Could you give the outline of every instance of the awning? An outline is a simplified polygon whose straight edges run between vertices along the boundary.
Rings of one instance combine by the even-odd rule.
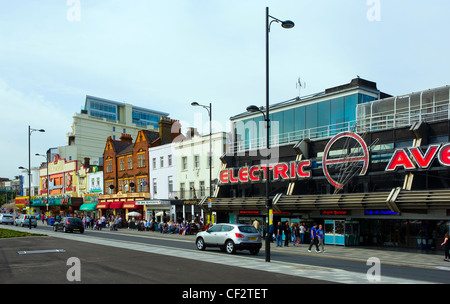
[[[98,204],[97,203],[96,209],[109,209],[109,207],[111,203],[112,202],[103,202]]]
[[[127,202],[123,203],[122,209],[123,208],[124,209],[141,209],[144,207],[141,205],[137,205],[136,202],[132,201]]]
[[[82,211],[91,211],[96,210],[97,204],[95,203],[85,203],[81,205],[79,210]]]
[[[124,202],[116,201],[114,202],[112,202],[109,207],[109,209],[122,209]]]

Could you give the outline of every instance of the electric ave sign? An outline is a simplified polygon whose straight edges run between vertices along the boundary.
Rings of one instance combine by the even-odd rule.
[[[329,168],[338,166],[350,176],[356,174],[363,176],[367,173],[370,162],[370,152],[368,146],[360,135],[352,132],[343,132],[333,137],[327,144],[324,151],[322,159],[322,170],[329,183],[338,189],[342,189],[345,181],[337,179],[331,175]],[[271,164],[272,165],[261,165],[249,166],[238,168],[228,168],[220,171],[219,180],[219,184],[255,183],[265,181],[268,177],[275,181],[283,181],[304,179],[311,178],[311,160],[304,160],[302,161],[296,161]],[[400,169],[409,170],[428,169],[436,158],[442,166],[450,167],[450,143],[445,144],[430,145],[424,153],[420,147],[403,148],[395,150],[384,171],[391,172]],[[332,157],[333,151],[333,146],[341,139],[354,143],[353,148],[347,150],[352,153],[346,153],[341,157]]]

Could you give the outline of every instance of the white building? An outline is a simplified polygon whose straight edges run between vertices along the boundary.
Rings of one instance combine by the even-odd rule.
[[[175,153],[175,143],[172,143],[150,148],[149,149],[150,171],[150,197],[155,200],[161,199],[168,200],[176,199],[177,195],[175,191],[176,178]]]
[[[64,146],[58,148],[58,152],[62,158],[84,162],[86,159],[90,159],[90,164],[95,165],[102,166],[103,162],[102,158],[106,141],[109,135],[114,139],[119,139],[122,133],[129,134],[135,139],[140,130],[147,130],[154,131],[159,129],[158,123],[161,117],[166,117],[170,114],[143,108],[137,107],[127,103],[118,102],[101,98],[91,96],[87,96],[84,109],[79,113],[75,113],[73,117],[72,131],[67,133],[68,145]]]

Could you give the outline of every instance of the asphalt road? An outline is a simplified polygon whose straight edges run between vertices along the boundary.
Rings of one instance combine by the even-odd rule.
[[[69,240],[50,237],[25,237],[27,238],[0,239],[0,284],[243,284],[308,284],[331,283],[325,281],[248,269],[169,256]],[[63,250],[63,252],[54,252],[49,250]],[[71,263],[70,258],[78,259]]]

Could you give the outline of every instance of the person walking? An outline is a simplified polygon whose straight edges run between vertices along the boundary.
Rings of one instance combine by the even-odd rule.
[[[306,228],[305,229],[305,224],[303,223],[302,222],[299,228],[300,232],[300,243],[302,243],[303,244],[305,239],[304,239]]]
[[[450,243],[449,234],[447,233],[445,233],[444,242],[440,244],[442,245],[440,246],[444,246],[444,248],[445,256],[444,261],[450,261],[450,252],[449,254],[450,247]]]
[[[289,225],[289,222],[287,221],[286,220],[284,228],[285,240],[285,247],[288,247],[289,246],[289,242],[291,237],[291,229]]]
[[[276,241],[277,247],[282,247],[282,239],[283,227],[281,223],[282,222],[278,222],[276,233]]]
[[[320,252],[318,245],[317,230],[317,225],[315,222],[313,226],[311,229],[311,238],[310,245],[308,249],[308,252],[311,252],[311,249],[314,244],[316,248],[316,252]]]
[[[319,228],[318,228],[316,233],[318,238],[318,245],[319,249],[321,247],[323,253],[325,252],[324,247],[324,233],[322,225],[319,225]]]

